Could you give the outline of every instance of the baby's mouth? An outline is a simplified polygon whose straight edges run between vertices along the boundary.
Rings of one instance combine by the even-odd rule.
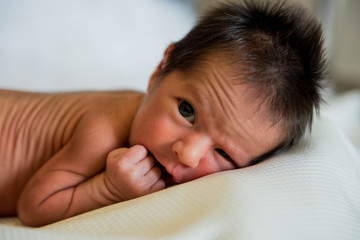
[[[154,164],[160,169],[162,173],[161,177],[164,181],[167,187],[168,187],[175,184],[175,182],[172,175],[165,170],[167,169],[154,158],[156,163]]]

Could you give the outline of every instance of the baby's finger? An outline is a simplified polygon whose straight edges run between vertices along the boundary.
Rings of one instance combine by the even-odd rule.
[[[135,145],[131,147],[122,155],[123,161],[133,165],[136,164],[147,156],[147,150],[144,146],[140,145]]]
[[[159,179],[152,187],[151,185],[150,192],[151,193],[165,189],[166,187],[165,181],[163,179]]]
[[[154,166],[155,165],[155,161],[153,157],[149,156],[146,156],[145,158],[139,161],[136,165],[137,169],[139,169],[139,173],[143,176],[147,174]]]
[[[144,175],[144,179],[146,183],[147,183],[149,187],[153,185],[161,179],[162,171],[157,167],[156,166],[152,168]]]
[[[111,159],[115,159],[122,156],[127,150],[128,152],[128,148],[119,148],[114,150],[113,149],[110,153],[109,151],[108,158]]]

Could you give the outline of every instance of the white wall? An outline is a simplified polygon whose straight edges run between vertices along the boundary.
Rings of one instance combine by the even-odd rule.
[[[334,33],[336,40],[334,48],[334,54],[333,71],[335,80],[347,86],[352,86],[360,88],[360,1],[356,0],[344,0],[340,1],[337,1],[338,24],[334,24],[335,29]]]
[[[76,0],[0,0],[0,88],[20,89],[38,91],[56,91],[131,88],[142,90],[146,89],[149,76],[160,61],[163,53],[168,44],[181,38],[193,25],[195,17],[192,8],[180,1],[158,0],[134,0],[128,1],[106,0],[96,1]]]

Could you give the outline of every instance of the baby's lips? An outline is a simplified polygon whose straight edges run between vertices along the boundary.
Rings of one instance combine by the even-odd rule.
[[[166,172],[165,175],[163,172],[162,178],[164,181],[167,187],[171,186],[175,184],[175,182],[172,176],[171,174],[170,176],[170,174]]]
[[[172,185],[176,183],[175,182],[172,175],[166,171],[165,167],[162,165],[155,159],[155,166],[159,167],[160,171],[161,169],[162,176],[161,174],[161,179],[163,179],[167,187]]]

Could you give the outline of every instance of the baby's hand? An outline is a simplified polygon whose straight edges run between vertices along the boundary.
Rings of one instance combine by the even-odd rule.
[[[118,201],[122,201],[131,199],[151,193],[165,188],[165,182],[161,178],[161,170],[155,166],[155,161],[153,157],[149,156],[146,148],[140,145],[136,145],[129,148],[120,148],[110,152],[107,158],[105,177],[105,184],[107,188]]]

